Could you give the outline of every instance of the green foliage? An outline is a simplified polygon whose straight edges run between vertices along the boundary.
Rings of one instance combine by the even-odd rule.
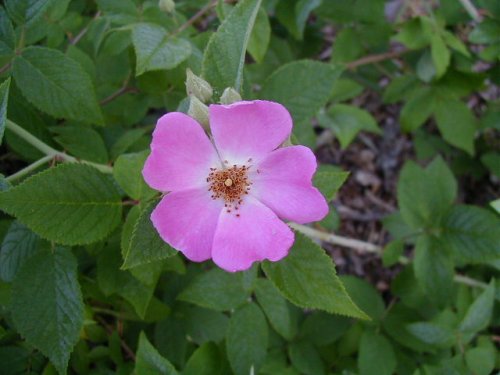
[[[141,332],[139,340],[135,370],[136,374],[153,375],[159,374],[164,375],[176,375],[178,374],[174,367],[167,359],[163,358],[148,340],[145,334]]]
[[[7,116],[7,109],[8,97],[10,82],[10,78],[9,78],[3,82],[0,86],[0,144],[2,142],[6,124]]]

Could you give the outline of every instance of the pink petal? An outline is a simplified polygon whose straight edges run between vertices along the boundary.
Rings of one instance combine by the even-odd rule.
[[[248,197],[239,208],[239,218],[235,215],[234,211],[230,213],[223,211],[220,216],[214,239],[212,254],[213,261],[220,267],[231,272],[245,270],[251,267],[253,262],[268,259],[275,262],[286,256],[294,240],[294,235],[288,226],[284,223],[268,208],[252,197]]]
[[[329,211],[328,204],[323,196],[312,184],[311,180],[317,166],[316,158],[309,148],[302,146],[292,146],[275,150],[256,166],[251,177],[253,183],[251,194],[275,212],[281,218],[294,221],[298,223],[306,223],[323,219]]]
[[[219,216],[224,205],[223,201],[211,199],[209,192],[205,189],[195,189],[191,190],[172,192],[166,195],[157,206],[151,215],[151,219],[155,227],[163,240],[176,249],[184,253],[187,258],[193,261],[200,262],[210,258],[213,240],[218,221]]]
[[[154,131],[151,146],[151,153],[145,163],[143,170],[143,176],[146,182],[153,188],[164,192],[169,191],[182,190],[205,185],[211,167],[220,168],[220,160],[212,144],[199,124],[192,118],[182,113],[172,112],[161,117],[158,121]]]
[[[292,121],[290,114],[282,105],[277,103],[257,100],[258,101],[243,101],[228,105],[210,105],[209,111],[210,124],[214,140],[222,160],[227,160],[231,163],[240,164],[246,163],[251,158],[256,161],[262,158],[268,153],[277,148],[291,133]]]

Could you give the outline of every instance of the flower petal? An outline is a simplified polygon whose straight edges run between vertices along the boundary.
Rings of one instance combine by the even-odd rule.
[[[256,166],[251,177],[253,183],[251,194],[275,212],[281,218],[294,221],[298,223],[305,223],[320,220],[325,217],[329,210],[327,202],[319,190],[312,186],[311,180],[317,166],[316,158],[309,148],[302,146],[292,146],[275,150]]]
[[[290,228],[284,223],[268,208],[252,197],[248,197],[239,208],[239,218],[232,212],[227,214],[224,210],[220,216],[214,239],[212,254],[213,261],[220,267],[231,272],[245,270],[251,267],[253,262],[268,259],[275,262],[286,256],[294,240],[294,235]]]
[[[159,233],[162,239],[170,245],[183,253],[189,259],[193,261],[199,262],[210,259],[213,240],[219,217],[224,204],[219,200],[212,200],[209,193],[206,189],[193,189],[191,190],[179,191],[170,193],[165,196],[154,210],[151,216],[152,223]]]
[[[208,174],[211,167],[221,168],[220,160],[212,144],[199,124],[192,118],[182,113],[172,112],[161,117],[158,121],[154,131],[151,146],[151,153],[145,163],[143,174],[145,181],[153,188],[164,192],[188,189],[205,185]]]
[[[267,101],[258,101],[243,101],[228,105],[210,105],[209,111],[210,124],[214,140],[222,160],[227,160],[232,164],[245,164],[248,159],[259,160],[276,148],[290,135],[292,127],[292,120],[290,114],[281,104]]]

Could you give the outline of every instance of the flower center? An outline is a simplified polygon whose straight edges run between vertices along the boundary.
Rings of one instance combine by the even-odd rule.
[[[248,193],[252,184],[248,178],[248,171],[250,168],[245,165],[241,166],[234,165],[223,169],[210,168],[210,172],[206,180],[209,184],[209,190],[212,194],[211,199],[223,199],[225,203],[226,212],[230,213],[230,212],[238,210],[243,201],[243,196],[248,194]],[[238,212],[235,216],[239,217]]]

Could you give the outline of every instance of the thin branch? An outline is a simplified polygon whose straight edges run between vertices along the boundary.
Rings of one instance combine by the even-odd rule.
[[[80,160],[76,158],[65,153],[59,151],[53,148],[42,141],[15,123],[8,119],[7,118],[6,124],[6,128],[13,132],[20,137],[33,146],[46,155],[56,159],[59,159],[66,162],[87,164],[92,166],[104,173],[112,173],[113,169],[112,167],[108,165],[95,163],[88,161],[84,160]]]
[[[459,0],[459,1],[467,12],[475,22],[481,22],[482,18],[479,12],[470,0]]]
[[[6,63],[4,66],[3,65],[0,69],[0,74],[2,74],[6,71],[11,67],[11,62]]]
[[[125,94],[128,93],[137,93],[138,89],[131,87],[123,86],[118,90],[100,101],[99,104],[103,106],[107,104],[120,96]]]
[[[132,350],[122,338],[121,336],[120,338],[120,344],[122,348],[131,359],[135,362],[136,358],[135,354]],[[111,335],[114,331],[113,327],[108,324],[103,318],[99,316],[95,316],[95,319],[105,328],[107,332]]]
[[[29,165],[15,173],[7,177],[6,180],[10,182],[25,176],[35,170],[42,165],[54,159],[54,155],[47,155]]]
[[[206,5],[202,8],[196,13],[187,21],[183,24],[176,30],[171,35],[175,35],[180,33],[192,25],[202,17],[209,11],[214,7],[216,6],[217,2],[217,0],[212,0]]]
[[[352,70],[360,66],[376,63],[395,58],[399,57],[403,55],[409,51],[407,50],[402,50],[400,51],[391,51],[379,54],[370,55],[348,63],[346,65],[348,69]]]
[[[74,38],[69,41],[69,44],[74,45],[76,45],[85,35],[88,31],[91,23],[101,16],[101,11],[98,11],[94,16],[92,19]]]
[[[371,243],[349,238],[344,237],[321,231],[299,224],[293,223],[289,223],[290,227],[300,232],[313,239],[315,239],[332,244],[360,251],[360,252],[371,253],[381,256],[383,251],[383,248],[377,245]],[[467,285],[472,287],[485,288],[489,285],[478,280],[462,275],[455,275],[454,280],[455,282]],[[405,256],[400,256],[398,262],[405,265],[410,263],[410,259]]]

